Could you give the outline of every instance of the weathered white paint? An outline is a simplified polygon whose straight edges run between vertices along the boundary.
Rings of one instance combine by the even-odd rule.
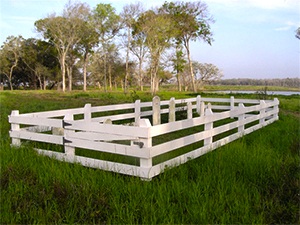
[[[244,131],[244,124],[242,124],[245,119],[245,114],[241,113],[238,117],[239,124],[238,128],[238,132],[241,133],[245,132]],[[245,108],[243,103],[239,103],[239,109],[241,109]]]
[[[92,117],[91,110],[92,109],[91,104],[86,104],[84,107],[84,120],[88,122],[90,122]]]
[[[18,122],[11,121],[11,118],[18,117],[19,115],[19,110],[14,110],[11,112],[11,116],[9,116],[9,121],[11,124],[11,131],[10,135],[11,134],[14,132],[20,132],[20,126]],[[12,138],[12,145],[17,147],[21,145],[21,142],[20,137],[16,137],[15,135],[15,137],[11,136]]]
[[[211,121],[204,124],[204,129],[208,134],[206,138],[204,140],[204,144],[205,146],[210,145],[212,144],[213,136],[212,132],[213,126],[213,121]],[[211,109],[211,105],[209,102],[207,108],[205,111],[204,115],[205,117],[209,117],[209,116],[213,115],[213,113]]]
[[[11,132],[10,130],[10,136],[12,139],[12,145],[17,146],[19,146],[13,142],[15,141],[13,140],[18,140],[23,139],[32,141],[36,141],[50,143],[63,145],[63,138],[64,137],[55,135],[39,133],[29,132],[25,130],[19,130],[21,131],[16,130],[12,130]]]
[[[75,148],[74,146],[66,145],[65,142],[70,141],[67,139],[68,135],[72,135],[70,134],[75,133],[75,130],[66,129],[64,124],[65,131],[64,129],[64,149],[66,156],[68,159],[68,161],[74,161],[75,153]],[[71,114],[67,114],[67,116],[66,114],[63,121],[68,120],[73,120],[74,118],[75,117]]]
[[[156,95],[153,99],[152,109],[153,111],[152,119],[153,123],[153,127],[155,125],[161,124],[161,111],[160,98],[157,96]]]
[[[176,118],[176,113],[175,115],[176,111],[176,107],[175,98],[171,98],[170,100],[169,107],[169,122],[175,122]]]
[[[134,109],[135,111],[134,112],[135,126],[139,126],[140,125],[141,111],[141,102],[140,100],[136,100],[135,102]]]
[[[192,102],[188,102],[187,105],[187,119],[192,119],[193,115],[193,110],[192,112],[193,108]]]
[[[196,99],[196,112],[197,112],[200,117],[201,115],[201,97],[199,94]]]

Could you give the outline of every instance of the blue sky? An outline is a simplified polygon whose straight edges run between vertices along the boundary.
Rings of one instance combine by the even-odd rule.
[[[273,78],[300,77],[300,40],[295,38],[295,31],[300,25],[300,0],[204,0],[207,4],[211,13],[216,21],[212,26],[215,41],[210,46],[200,41],[191,44],[192,59],[203,63],[212,63],[219,67],[223,72],[225,79],[232,78],[258,78],[256,79]],[[34,22],[39,19],[45,18],[48,14],[55,13],[60,14],[64,6],[68,0],[0,0],[0,45],[4,42],[9,35],[21,35],[25,38],[33,37],[41,38],[34,30]],[[93,8],[99,3],[111,3],[119,13],[124,5],[130,3],[135,3],[135,0],[83,0],[80,2],[86,2]],[[163,4],[164,0],[148,0],[144,5],[146,9]]]

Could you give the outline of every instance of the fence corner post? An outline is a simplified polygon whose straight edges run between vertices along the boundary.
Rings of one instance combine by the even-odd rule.
[[[265,118],[265,114],[266,110],[265,106],[266,104],[264,100],[260,100],[260,117],[259,124],[262,126],[264,126]]]
[[[209,145],[211,145],[213,140],[213,137],[211,132],[208,132],[206,131],[209,131],[213,129],[213,122],[209,122],[204,125],[204,131],[208,134],[205,136],[207,136],[204,140],[204,146]],[[211,103],[208,103],[207,108],[206,110],[205,108],[205,112],[204,115],[206,116],[213,115],[213,113],[211,109]]]
[[[66,114],[63,120],[64,135],[63,139],[64,149],[65,156],[67,161],[70,162],[74,162],[75,156],[75,148],[71,146],[70,145],[70,141],[68,140],[69,136],[69,134],[74,133],[75,133],[75,130],[70,130],[69,131],[68,126],[65,125],[65,120],[70,121],[74,120],[74,115],[72,114]]]
[[[153,113],[152,116],[153,126],[156,125],[162,124],[161,123],[160,106],[160,98],[158,96],[154,96],[156,97],[153,97],[152,106]]]
[[[243,121],[245,118],[245,113],[241,113],[241,115],[239,112],[238,120],[239,124],[238,128],[238,132],[242,134],[243,135],[244,130],[244,126]],[[239,103],[239,110],[243,110],[241,109],[245,108],[243,103]]]
[[[144,170],[149,172],[146,174],[148,177],[143,176],[141,179],[145,181],[151,181],[151,178],[149,173],[152,166],[152,158],[150,155],[150,149],[152,146],[152,137],[147,137],[149,138],[140,138],[139,142],[143,143],[143,148],[146,148],[146,152],[147,150],[149,153],[149,157],[147,158],[140,158],[140,167],[146,169]],[[145,127],[149,128],[151,127],[151,123],[150,123],[149,119],[142,119],[141,118],[139,127]],[[142,175],[141,173],[140,175]]]
[[[134,106],[135,122],[135,126],[139,126],[140,124],[141,107],[140,105],[141,101],[140,100],[136,100]]]
[[[175,99],[173,96],[170,100],[169,105],[169,122],[174,122],[176,121],[175,106]]]
[[[19,147],[21,144],[21,139],[17,138],[12,138],[12,146]],[[20,125],[15,123],[11,123],[11,131],[19,131],[20,129]],[[19,116],[19,110],[14,110],[11,112],[11,116]]]

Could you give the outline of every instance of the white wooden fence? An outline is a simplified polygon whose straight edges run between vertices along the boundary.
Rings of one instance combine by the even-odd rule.
[[[160,101],[159,97],[154,97],[152,102],[143,103],[139,100],[131,104],[126,104],[92,107],[90,103],[81,108],[21,114],[15,109],[8,118],[11,125],[10,137],[14,146],[20,146],[22,140],[35,143],[40,154],[47,155],[66,162],[79,163],[85,166],[141,177],[143,179],[148,180],[164,171],[166,167],[174,167],[204,154],[273,122],[278,120],[279,104],[278,99],[268,101],[230,98],[202,98],[198,96],[195,98],[176,100],[172,97],[170,101]],[[183,148],[187,146],[193,149],[182,154],[177,150]],[[179,114],[184,114],[185,118],[175,121]],[[61,145],[62,151],[54,150]],[[84,152],[89,152],[89,156]]]

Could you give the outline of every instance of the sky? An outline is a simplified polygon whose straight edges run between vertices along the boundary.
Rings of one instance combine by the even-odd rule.
[[[191,43],[191,52],[193,60],[203,63],[211,63],[215,65],[224,72],[224,79],[239,78],[264,79],[277,78],[291,78],[300,77],[300,40],[295,37],[295,31],[300,25],[300,0],[201,0],[208,5],[208,10],[213,17],[215,22],[211,27],[213,34],[214,41],[211,46],[201,41]],[[43,38],[34,30],[34,22],[44,18],[53,13],[60,14],[68,0],[0,0],[0,46],[4,43],[7,37],[11,35],[16,36],[21,35],[25,38]],[[100,3],[109,3],[115,8],[118,13],[122,11],[123,6],[130,3],[136,3],[136,0],[80,0],[93,8]],[[143,5],[147,9],[153,7],[162,5],[166,0],[149,0]]]

